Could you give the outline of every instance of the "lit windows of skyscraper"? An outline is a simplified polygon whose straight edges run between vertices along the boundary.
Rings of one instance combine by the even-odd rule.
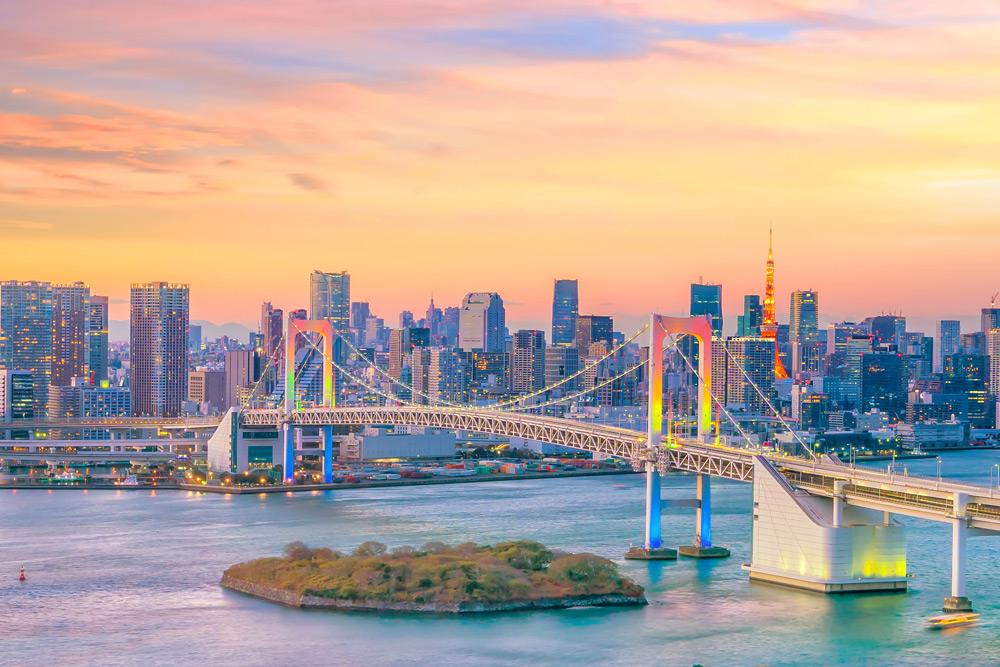
[[[755,383],[765,396],[773,390],[775,378],[774,355],[774,341],[762,338],[741,338],[737,337],[728,339],[725,344],[729,351],[726,372],[726,383],[725,394],[727,402],[742,404],[747,412],[753,414],[764,414],[768,410],[766,402],[753,386]],[[725,356],[725,351],[719,348],[718,353]],[[721,346],[724,343],[720,340],[715,343]],[[746,371],[745,376],[739,367]]]
[[[32,380],[30,372],[4,369],[0,369],[0,422],[6,422],[19,419],[30,419],[34,417],[34,393]]]
[[[466,371],[465,356],[457,350],[441,347],[430,348],[431,356],[428,372],[428,384],[432,394],[443,401],[454,403],[465,403],[468,384],[468,375]]]
[[[108,346],[109,328],[109,300],[107,296],[90,295],[87,337],[87,350],[88,358],[87,365],[92,384],[99,387],[102,382],[108,378],[108,368],[109,350]]]
[[[763,309],[759,295],[744,295],[743,314],[738,316],[737,321],[737,337],[758,337],[760,334],[760,330],[763,318]]]
[[[937,345],[934,362],[934,372],[941,372],[943,368],[943,358],[959,352],[961,347],[961,323],[957,320],[940,320],[937,325]]]
[[[468,376],[468,388],[472,402],[494,402],[506,397],[509,393],[511,388],[511,370],[510,355],[505,352],[462,352],[464,358]]]
[[[502,298],[495,292],[468,293],[463,300],[460,316],[459,347],[466,351],[505,352],[505,311]]]
[[[81,282],[77,282],[70,284],[53,284],[53,355],[51,385],[56,386],[67,387],[71,385],[74,378],[83,378],[87,376],[87,363],[89,355],[87,336],[89,330],[90,300],[90,287]]]
[[[552,345],[572,345],[574,341],[578,312],[578,281],[574,279],[557,279],[554,284],[552,312]]]
[[[350,326],[350,276],[348,272],[328,272],[314,271],[310,277],[310,316],[317,320],[324,319],[328,320],[336,331],[346,333]]]
[[[692,283],[690,287],[690,316],[710,315],[712,322],[713,337],[722,337],[723,322],[722,299],[722,286],[718,284],[712,284]]]
[[[545,354],[545,386],[550,385],[560,381],[578,371],[580,367],[580,358],[579,353],[575,346],[549,346]],[[572,380],[560,386],[556,391],[560,391],[560,395],[564,395],[575,390],[576,382]]]
[[[540,330],[519,330],[514,334],[512,344],[512,388],[515,393],[526,393],[542,389],[545,385],[545,341],[544,332]]]
[[[880,315],[866,319],[874,348],[893,346],[899,347],[901,337],[906,328],[906,321],[904,317],[889,315]]]
[[[991,307],[982,309],[981,314],[981,333],[988,335],[992,329],[1000,328],[1000,308],[996,308],[991,305]]]
[[[988,339],[988,348],[990,368],[989,385],[989,391],[999,403],[995,405],[996,414],[996,422],[997,428],[1000,428],[1000,409],[996,409],[1000,407],[1000,328],[994,328],[989,332]]]
[[[797,290],[791,293],[790,304],[790,329],[789,336],[790,342],[797,342],[801,344],[815,343],[819,338],[818,327],[818,293],[811,290]]]
[[[901,419],[905,413],[907,381],[907,367],[902,354],[895,352],[870,352],[862,354],[861,369],[861,387],[862,391],[861,410],[865,412],[875,409],[887,414],[893,422]]]
[[[995,400],[989,392],[990,374],[990,364],[988,355],[958,353],[944,358],[943,385],[945,394],[955,394],[964,397],[967,404],[967,419],[973,428],[992,428],[995,424]]]
[[[137,416],[171,417],[180,415],[182,403],[187,395],[189,326],[189,289],[187,285],[162,282],[134,283],[131,288],[131,333],[130,340],[132,409]]]
[[[53,294],[51,284],[42,282],[7,281],[0,284],[0,367],[9,370],[30,372],[33,384],[33,415],[45,416],[53,366]]]

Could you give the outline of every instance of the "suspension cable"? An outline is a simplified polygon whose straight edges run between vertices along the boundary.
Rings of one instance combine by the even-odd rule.
[[[258,389],[266,377],[269,370],[277,359],[282,348],[282,345],[285,339],[285,335],[283,332],[278,343],[278,344],[269,356],[266,364],[248,397],[240,403],[242,408],[248,408],[254,397]]]

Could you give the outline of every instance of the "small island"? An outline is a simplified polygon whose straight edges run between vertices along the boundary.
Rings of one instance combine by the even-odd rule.
[[[402,612],[447,613],[491,612],[585,606],[619,606],[647,604],[643,588],[620,573],[613,561],[588,553],[569,554],[551,550],[535,541],[510,541],[491,546],[464,543],[453,547],[434,541],[417,548],[404,546],[389,550],[380,542],[365,542],[347,556],[327,548],[311,548],[299,541],[286,545],[284,556],[262,558],[231,566],[225,571],[220,585],[228,589],[293,607]]]

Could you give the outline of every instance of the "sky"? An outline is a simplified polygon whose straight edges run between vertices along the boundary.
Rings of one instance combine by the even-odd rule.
[[[129,282],[159,280],[191,283],[192,319],[253,324],[263,299],[288,309],[307,305],[310,270],[350,270],[354,300],[365,300],[393,326],[400,310],[423,311],[432,293],[438,306],[457,304],[468,291],[500,291],[512,326],[548,327],[553,278],[577,277],[582,311],[615,315],[624,326],[651,312],[683,313],[692,281],[722,282],[728,330],[733,327],[744,293],[762,293],[769,224],[774,227],[779,320],[787,317],[790,290],[817,289],[823,321],[899,312],[929,333],[938,318],[963,318],[970,329],[1000,283],[1000,5],[994,0],[323,0],[34,0],[0,3],[0,279],[83,280],[112,299],[112,319],[126,319]]]

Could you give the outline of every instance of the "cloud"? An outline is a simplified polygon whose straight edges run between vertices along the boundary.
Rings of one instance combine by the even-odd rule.
[[[304,190],[311,191],[328,191],[328,185],[324,180],[316,176],[304,173],[289,173],[287,175],[290,181],[296,186]]]
[[[54,229],[55,225],[53,223],[40,221],[17,219],[0,219],[0,229],[9,229],[25,231],[48,231]]]

